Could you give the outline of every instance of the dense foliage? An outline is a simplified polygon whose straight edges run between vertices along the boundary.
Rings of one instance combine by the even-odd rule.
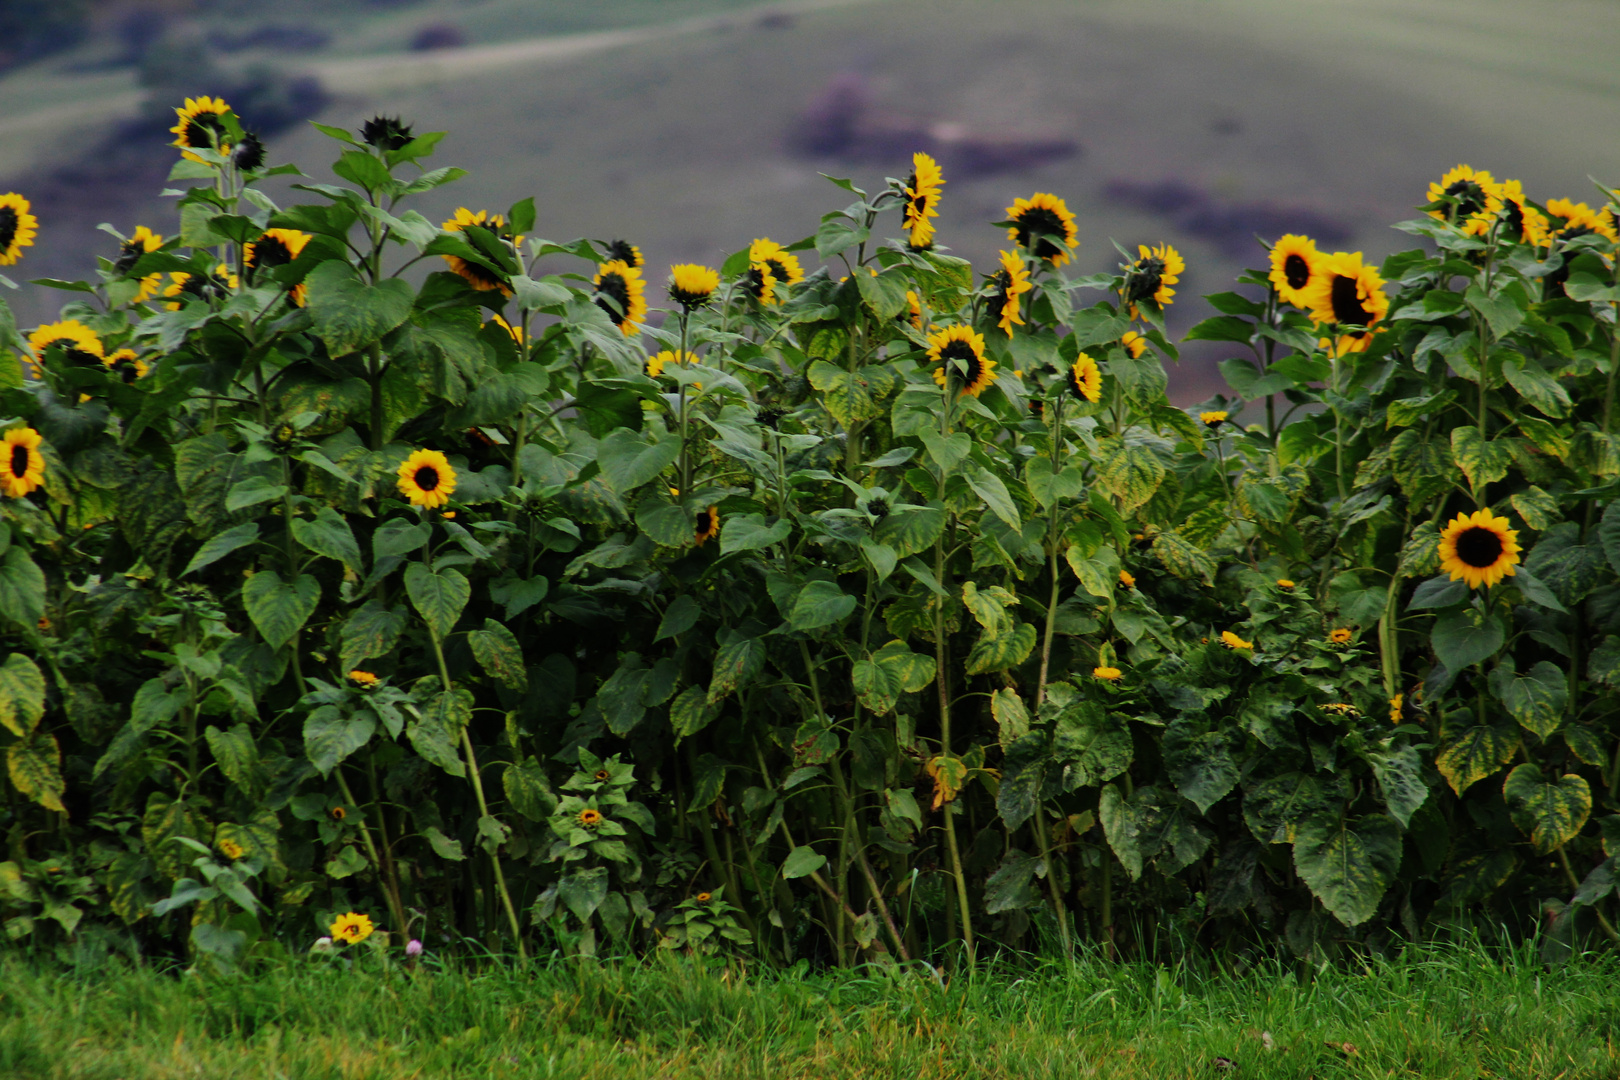
[[[623,240],[535,240],[533,200],[435,225],[407,205],[462,172],[422,167],[438,139],[381,117],[338,140],[337,184],[297,183],[310,203],[279,207],[257,185],[278,173],[223,102],[199,98],[179,111],[178,236],[138,229],[90,282],[39,282],[73,294],[59,321],[22,334],[0,308],[2,459],[0,737],[8,763],[0,899],[10,940],[43,948],[88,935],[235,964],[321,935],[383,947],[412,939],[588,954],[668,948],[779,961],[919,957],[1084,938],[1151,953],[1160,927],[1233,949],[1282,938],[1300,955],[1552,910],[1555,941],[1609,922],[1620,766],[1620,453],[1613,422],[1617,354],[1614,216],[1459,168],[1431,188],[1425,215],[1399,226],[1427,243],[1375,267],[1288,236],[1188,335],[1247,353],[1221,365],[1234,393],[1189,414],[1166,400],[1164,313],[1183,262],[1168,245],[1125,252],[1119,273],[1065,278],[1075,232],[1062,200],[1040,193],[1008,208],[1008,250],[988,276],[933,247],[933,211],[946,183],[930,160],[874,195],[834,180],[852,201],[798,245],[759,240],[718,267],[672,267],[663,317],[650,316],[640,253]]]

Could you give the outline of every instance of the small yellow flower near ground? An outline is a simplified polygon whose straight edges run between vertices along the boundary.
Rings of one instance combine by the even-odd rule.
[[[1351,641],[1353,634],[1348,628],[1339,627],[1332,630],[1329,636],[1330,641],[1335,644],[1345,644]]]
[[[1231,631],[1222,631],[1220,636],[1223,643],[1228,647],[1237,650],[1250,650],[1254,648],[1253,642],[1246,641]]]
[[[1276,583],[1278,587],[1289,591],[1295,587],[1295,582],[1289,579],[1277,579]]]
[[[1390,710],[1390,719],[1392,723],[1400,723],[1403,717],[1404,693],[1398,693],[1389,700]]]
[[[707,903],[711,901],[712,897],[711,893],[707,892],[700,892],[696,897],[696,901],[700,903]]]
[[[348,673],[348,679],[352,682],[362,687],[371,687],[377,683],[378,678],[375,674],[357,669]]]
[[[577,819],[581,825],[587,828],[592,828],[600,824],[603,815],[597,810],[588,808],[581,811],[578,815]]]
[[[1119,681],[1122,677],[1122,670],[1115,667],[1107,666],[1096,666],[1093,673],[1096,678],[1108,681]]]
[[[368,915],[350,912],[337,917],[328,929],[333,940],[354,944],[362,942],[372,934],[375,928]]]
[[[1125,588],[1130,589],[1134,589],[1136,585],[1136,580],[1133,575],[1127,571],[1122,569],[1119,573],[1119,583]]]

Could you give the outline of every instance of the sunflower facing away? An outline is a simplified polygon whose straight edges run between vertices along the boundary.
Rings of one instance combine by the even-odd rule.
[[[177,136],[171,145],[181,148],[184,158],[202,164],[208,164],[203,158],[191,152],[191,148],[215,150],[221,154],[230,155],[230,145],[224,141],[226,134],[224,119],[230,108],[224,99],[206,97],[186,98],[183,107],[176,108],[177,124],[169,130]]]
[[[998,325],[1009,337],[1013,336],[1013,324],[1024,325],[1024,320],[1020,313],[1020,296],[1034,289],[1027,269],[1021,256],[1014,252],[1000,251],[1001,269],[989,279],[989,284],[993,290],[988,303],[990,316],[998,320]]]
[[[646,316],[647,306],[644,294],[645,286],[639,271],[622,260],[611,260],[600,265],[593,280],[596,287],[596,303],[625,336],[633,336]]]
[[[105,354],[103,343],[95,332],[76,320],[70,320],[42,325],[29,336],[29,344],[36,357],[42,357],[47,350],[53,347],[62,348],[65,359],[76,364],[94,364],[103,361]]]
[[[719,284],[719,274],[712,268],[699,264],[672,264],[667,289],[670,298],[689,311],[708,303]]]
[[[1145,351],[1147,342],[1145,336],[1135,330],[1125,332],[1121,339],[1120,344],[1131,358],[1140,358]]]
[[[1054,268],[1070,262],[1070,252],[1077,244],[1078,235],[1074,217],[1062,199],[1048,193],[1036,193],[1028,199],[1018,198],[1006,212],[1010,222],[1009,237],[1037,257],[1044,259]]]
[[[1318,252],[1314,241],[1307,237],[1288,233],[1279,239],[1270,252],[1271,269],[1269,279],[1282,302],[1303,309],[1309,305],[1308,297],[1320,273],[1322,254]]]
[[[453,272],[464,279],[473,288],[480,291],[500,291],[503,296],[512,296],[512,289],[497,272],[479,263],[471,262],[456,255],[443,255],[444,259]],[[441,228],[448,232],[461,232],[470,227],[480,227],[490,230],[499,238],[515,245],[520,244],[524,237],[503,234],[505,222],[502,216],[481,210],[474,212],[464,207],[458,207],[450,219],[442,223]]]
[[[676,350],[662,350],[655,355],[647,357],[646,370],[648,375],[655,378],[662,374],[665,367],[670,364],[683,363],[690,365],[699,363],[698,355],[690,351],[678,355]]]
[[[134,349],[122,348],[104,357],[103,363],[118,375],[125,384],[129,384],[148,375],[149,365],[139,358]]]
[[[259,238],[244,246],[243,263],[246,278],[249,284],[254,284],[257,273],[290,263],[296,259],[312,238],[310,234],[290,229],[274,228],[266,230]],[[305,285],[301,282],[291,289],[290,300],[294,306],[303,307],[307,291]]]
[[[904,227],[909,231],[908,244],[912,250],[922,251],[933,248],[934,227],[932,219],[937,218],[937,203],[944,181],[938,164],[928,154],[914,153],[913,158],[913,170],[905,185]]]
[[[1507,518],[1496,517],[1488,510],[1479,510],[1470,515],[1459,514],[1442,532],[1438,546],[1441,572],[1449,572],[1451,580],[1464,580],[1470,588],[1490,587],[1515,574],[1521,549],[1517,542],[1517,531],[1510,528]]]
[[[615,260],[624,262],[633,269],[642,269],[645,265],[645,260],[638,247],[623,239],[615,239],[606,243],[607,261]]]
[[[1080,353],[1076,361],[1070,368],[1066,382],[1068,391],[1094,404],[1100,400],[1101,380],[1100,368],[1094,358],[1085,353]]]
[[[1359,328],[1342,333],[1337,342],[1337,354],[1365,351],[1371,343],[1373,330],[1388,311],[1389,301],[1383,290],[1383,280],[1374,266],[1362,264],[1362,253],[1337,253],[1324,257],[1321,277],[1309,299],[1311,317],[1316,323]]]
[[[753,240],[750,246],[749,257],[751,265],[762,264],[768,268],[775,285],[791,286],[803,280],[804,272],[797,258],[777,243],[767,238]],[[772,289],[762,290],[759,298],[762,303],[769,305],[779,302]]]
[[[1486,208],[1496,184],[1491,174],[1485,171],[1476,171],[1466,164],[1460,164],[1429,185],[1427,213],[1438,220],[1461,223]]]
[[[987,359],[984,354],[985,344],[982,336],[968,327],[954,326],[931,332],[928,337],[929,347],[926,359],[934,365],[933,378],[943,389],[954,378],[959,386],[958,396],[967,395],[977,397],[994,381],[995,361]]]
[[[0,442],[0,487],[8,498],[22,498],[43,485],[45,460],[38,448],[42,441],[41,434],[31,427],[16,427],[5,432]]]
[[[399,491],[413,506],[436,509],[446,504],[456,488],[456,474],[443,453],[437,450],[421,449],[412,453],[399,467],[397,485]]]
[[[329,934],[334,941],[355,944],[362,942],[372,934],[375,928],[371,919],[367,915],[350,912],[339,916],[334,920],[329,929]]]
[[[1170,287],[1179,281],[1179,276],[1185,269],[1185,262],[1176,250],[1167,243],[1152,248],[1139,244],[1139,258],[1127,267],[1123,295],[1134,318],[1137,303],[1144,300],[1152,300],[1162,309],[1171,303],[1176,290]]]
[[[700,546],[718,535],[720,530],[720,518],[717,507],[713,506],[699,512],[696,516],[695,527],[695,545]]]
[[[906,293],[907,310],[896,317],[907,320],[912,327],[919,331],[923,329],[922,308],[920,299],[915,291],[909,289]]]
[[[777,281],[769,265],[763,262],[752,262],[743,283],[743,289],[746,294],[763,304],[775,303],[774,289]]]
[[[1538,248],[1547,246],[1549,233],[1549,222],[1547,216],[1528,203],[1519,180],[1509,180],[1501,183],[1496,190],[1498,205],[1495,212],[1502,224],[1502,236],[1511,241],[1521,242]],[[1487,212],[1483,211],[1477,217],[1484,218]],[[1487,220],[1482,223],[1488,228],[1491,221]]]
[[[15,192],[0,195],[0,265],[13,265],[22,257],[22,248],[34,245],[39,220],[31,213],[31,202]]]
[[[144,254],[159,250],[165,239],[144,226],[137,226],[132,236],[121,243],[119,256],[114,263],[114,270],[120,274],[127,274]],[[140,278],[140,288],[131,302],[140,303],[156,295],[162,285],[163,275],[161,271]]]

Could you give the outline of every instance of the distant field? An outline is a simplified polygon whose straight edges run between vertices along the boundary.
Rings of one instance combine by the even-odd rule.
[[[1282,201],[1347,222],[1351,245],[1381,256],[1405,239],[1384,226],[1409,214],[1429,180],[1460,160],[1522,179],[1533,196],[1591,198],[1587,175],[1620,181],[1620,7],[1610,0],[1199,0],[869,0],[761,21],[761,7],[728,0],[604,0],[590,5],[497,0],[357,8],[287,0],[270,20],[263,5],[239,3],[242,23],[312,18],[335,33],[329,50],[277,62],[325,71],[337,93],[321,121],[353,126],[377,111],[403,115],[421,130],[449,130],[438,157],[473,173],[422,207],[431,216],[463,203],[501,208],[529,193],[537,197],[543,236],[624,236],[640,244],[656,271],[672,260],[715,260],[761,234],[791,240],[815,230],[819,214],[842,203],[817,170],[853,176],[866,186],[907,170],[904,152],[887,161],[800,160],[783,147],[796,116],[836,76],[858,75],[885,117],[922,127],[949,122],[981,133],[1056,133],[1080,143],[1081,153],[1019,174],[950,179],[941,208],[941,241],[976,261],[992,257],[1003,237],[988,226],[1015,197],[1038,189],[1064,195],[1081,220],[1080,273],[1108,269],[1117,259],[1109,242],[1177,242],[1191,264],[1174,313],[1183,326],[1196,315],[1196,295],[1225,287],[1241,263],[1163,216],[1107,199],[1109,184],[1179,180],[1228,205]],[[29,112],[118,99],[115,81],[84,92],[60,62],[0,80],[0,99],[17,103],[0,123],[0,174],[69,152],[86,137],[66,121],[29,127]],[[682,31],[589,40],[566,56],[552,42],[486,73],[450,53],[398,53],[415,29],[434,20],[456,25],[474,49],[539,35],[620,29],[674,19]],[[325,139],[308,128],[276,139],[271,156],[318,169],[332,156]],[[89,265],[80,250],[35,260],[35,273]],[[680,19],[730,12],[725,27],[694,30]],[[157,228],[165,220],[159,199],[134,215]],[[22,312],[39,319],[48,309],[25,300]]]

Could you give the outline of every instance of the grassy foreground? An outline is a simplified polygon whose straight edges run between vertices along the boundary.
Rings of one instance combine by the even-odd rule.
[[[925,972],[743,977],[677,963],[485,971],[366,972],[302,964],[253,979],[176,978],[148,970],[80,977],[47,974],[19,962],[0,962],[0,1075],[18,1080],[206,1077],[368,1080],[401,1077],[558,1078],[974,1078],[1366,1077],[1611,1079],[1620,1068],[1616,958],[1584,958],[1549,972],[1525,952],[1426,946],[1395,962],[1319,973],[1308,981],[1277,967],[1235,978],[1139,964],[1082,963],[943,982]]]

